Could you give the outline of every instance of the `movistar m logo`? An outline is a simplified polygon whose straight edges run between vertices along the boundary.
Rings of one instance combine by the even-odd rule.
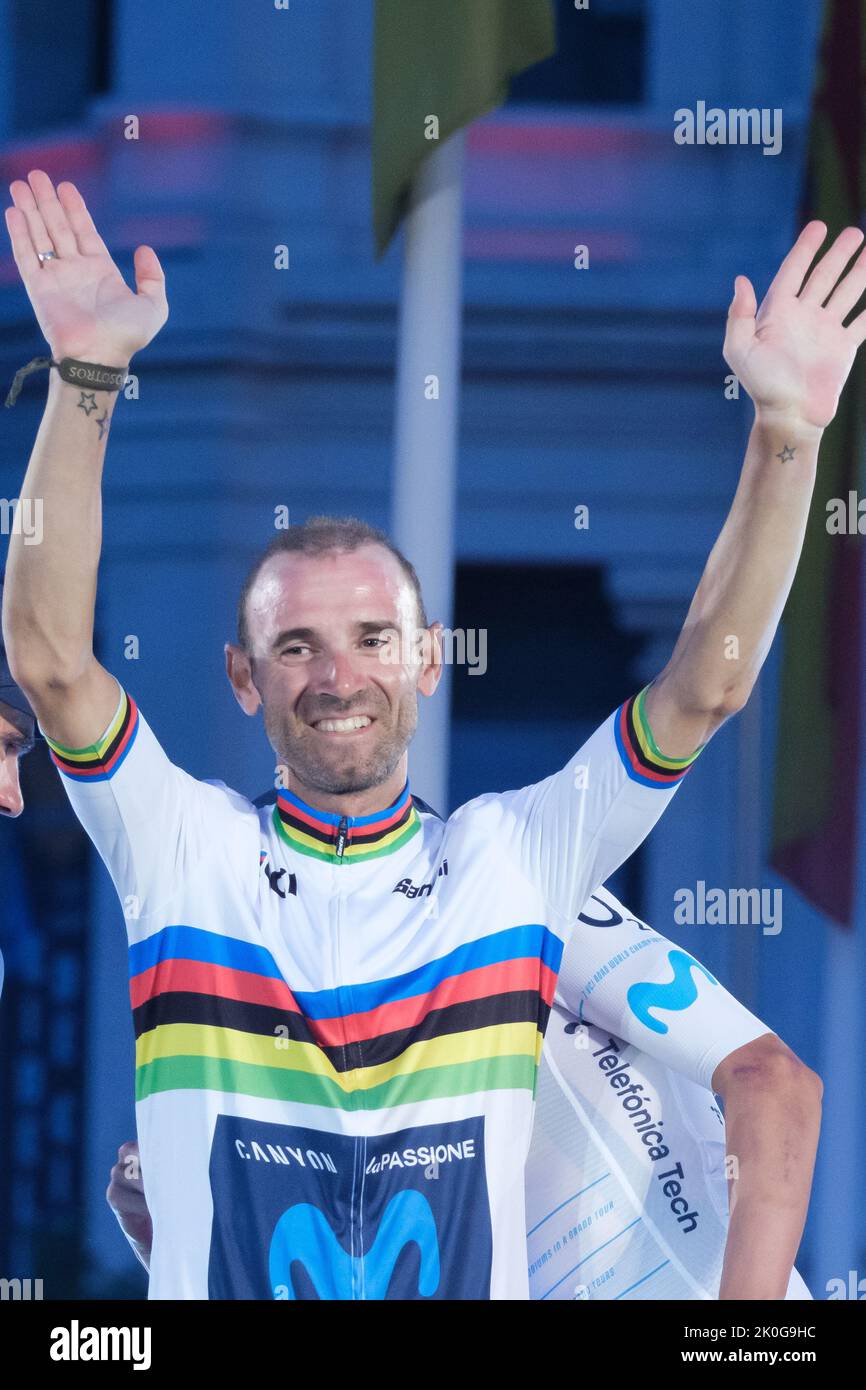
[[[668,1024],[650,1014],[651,1009],[679,1012],[689,1008],[698,997],[698,989],[692,974],[693,969],[699,971],[714,986],[719,982],[697,961],[682,950],[674,949],[667,953],[669,962],[673,970],[673,979],[667,983],[651,982],[639,982],[630,987],[627,993],[627,1002],[633,1013],[643,1024],[656,1033],[665,1034],[669,1031]]]
[[[394,1196],[387,1205],[375,1239],[369,1251],[363,1256],[350,1255],[343,1247],[322,1211],[308,1203],[297,1204],[284,1212],[276,1224],[269,1251],[269,1277],[275,1299],[296,1299],[292,1276],[292,1263],[301,1263],[321,1300],[384,1300],[399,1256],[410,1243],[416,1243],[420,1254],[419,1293],[424,1297],[435,1295],[440,1279],[439,1245],[433,1213],[425,1197],[417,1190],[405,1190]]]

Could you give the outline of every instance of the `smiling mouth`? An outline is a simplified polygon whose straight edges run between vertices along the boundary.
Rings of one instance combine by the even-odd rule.
[[[311,726],[318,732],[328,734],[352,734],[363,730],[371,726],[374,721],[371,717],[364,715],[359,715],[341,718],[328,718],[314,721]]]

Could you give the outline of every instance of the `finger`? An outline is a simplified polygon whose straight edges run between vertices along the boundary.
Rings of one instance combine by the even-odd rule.
[[[79,250],[84,254],[110,253],[98,232],[81,193],[74,184],[68,181],[63,181],[57,185],[57,196],[65,212],[68,221],[75,235]]]
[[[846,275],[838,283],[825,306],[829,310],[842,322],[855,306],[866,289],[866,247],[864,247]]]
[[[728,313],[728,318],[737,318],[754,319],[757,311],[757,302],[754,289],[748,277],[740,275],[735,278],[734,295]]]
[[[781,263],[779,270],[771,283],[768,291],[783,292],[796,296],[814,257],[827,235],[827,226],[822,221],[810,221],[802,231],[791,249]]]
[[[134,1176],[128,1176],[124,1163],[118,1163],[113,1166],[110,1172],[111,1184],[112,1188],[126,1192],[134,1192],[143,1193],[143,1181],[139,1173]]]
[[[147,1214],[148,1210],[146,1201],[142,1192],[129,1189],[128,1185],[112,1181],[106,1190],[106,1199],[113,1209],[119,1209],[124,1216],[143,1216]]]
[[[754,288],[746,276],[736,276],[735,281],[734,297],[729,308],[723,352],[726,361],[730,363],[732,355],[736,358],[745,352],[755,332],[755,316],[757,308],[757,302]]]
[[[25,215],[18,207],[5,209],[6,224],[10,239],[14,259],[25,286],[32,282],[32,277],[41,272],[41,266],[35,251]]]
[[[78,247],[74,232],[69,224],[65,211],[58,199],[52,181],[44,171],[34,170],[27,176],[39,211],[59,257],[68,258],[78,254]]]
[[[10,186],[10,191],[15,207],[19,209],[25,217],[34,253],[42,252],[55,249],[36,202],[33,192],[28,183],[22,180],[14,180]],[[37,264],[42,268],[37,256]]]
[[[848,227],[841,232],[827,252],[814,268],[800,295],[800,299],[804,302],[823,305],[835,288],[854,254],[863,244],[863,233],[858,227]]]
[[[134,268],[137,292],[145,295],[155,303],[161,306],[166,306],[165,283],[165,275],[155,251],[146,244],[137,248],[134,254]]]

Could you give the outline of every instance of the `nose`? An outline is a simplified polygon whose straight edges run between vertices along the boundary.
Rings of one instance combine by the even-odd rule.
[[[356,668],[353,654],[345,651],[332,650],[322,654],[316,670],[313,686],[316,693],[329,693],[343,700],[349,699],[363,688],[365,683],[360,673]]]
[[[18,770],[18,758],[10,754],[5,754],[0,750],[0,814],[12,818],[20,816],[23,810],[23,799],[20,786]]]

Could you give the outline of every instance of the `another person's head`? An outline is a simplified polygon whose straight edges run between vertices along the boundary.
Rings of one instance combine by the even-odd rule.
[[[0,816],[16,817],[22,813],[23,805],[19,776],[19,759],[32,749],[35,741],[36,723],[34,714],[23,693],[13,680],[8,666],[4,647],[0,637]],[[0,583],[0,601],[2,601],[2,583]]]
[[[226,645],[227,673],[242,709],[253,716],[261,706],[268,738],[281,766],[285,766],[300,791],[340,794],[366,791],[405,773],[406,750],[417,726],[418,694],[432,695],[442,674],[438,638],[442,624],[428,625],[418,578],[413,567],[384,533],[354,518],[317,517],[278,533],[250,570],[239,600],[237,643]]]

